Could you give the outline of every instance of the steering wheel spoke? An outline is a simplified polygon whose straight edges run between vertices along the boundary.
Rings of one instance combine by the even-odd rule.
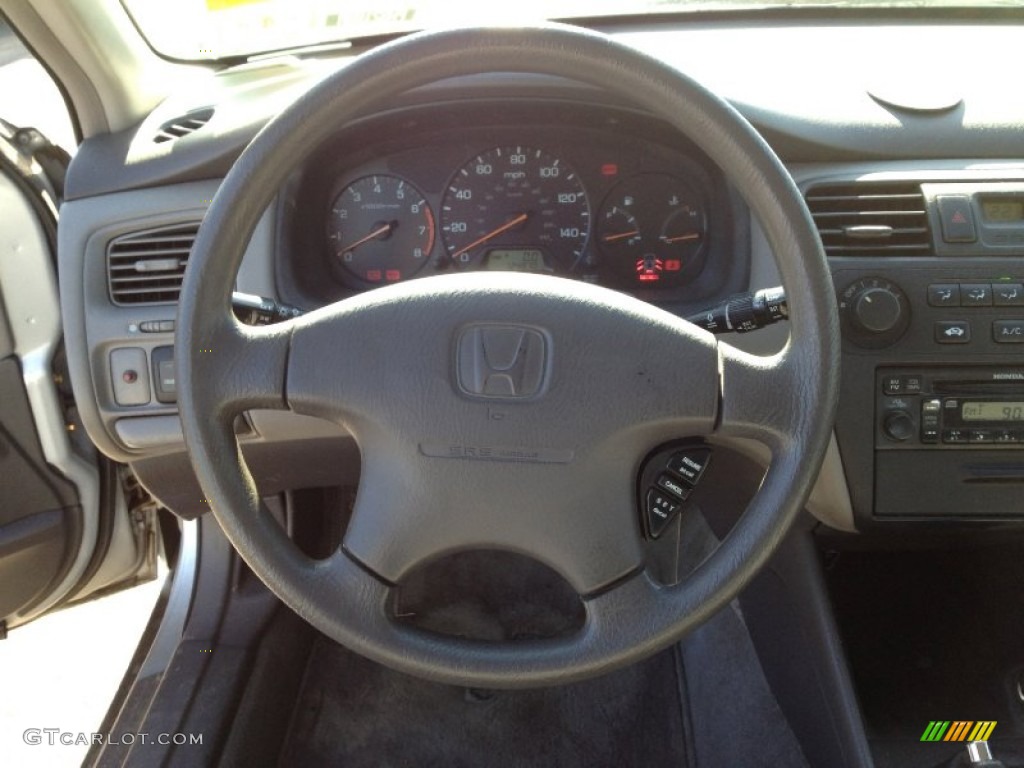
[[[805,386],[814,386],[813,382],[801,382],[795,371],[794,359],[787,351],[768,357],[749,354],[725,342],[718,342],[721,376],[721,397],[719,417],[716,432],[722,435],[757,439],[774,450],[779,449],[800,422],[806,407],[800,398],[806,393]]]
[[[240,412],[254,408],[285,409],[286,369],[294,320],[270,326],[244,326],[227,316],[201,336],[195,335],[180,353],[189,367],[191,377],[202,382],[203,386],[182,394],[190,401],[183,407],[194,407],[226,424]]]

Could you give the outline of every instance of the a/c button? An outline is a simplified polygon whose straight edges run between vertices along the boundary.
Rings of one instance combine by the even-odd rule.
[[[1015,319],[1011,320],[995,320],[992,327],[994,341],[998,343],[1024,343],[1024,319]]]

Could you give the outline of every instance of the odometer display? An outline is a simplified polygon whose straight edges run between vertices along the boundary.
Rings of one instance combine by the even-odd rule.
[[[535,249],[493,249],[488,251],[483,263],[483,268],[487,270],[533,272],[533,273],[550,271],[546,266],[542,252]]]
[[[590,213],[586,194],[578,177],[564,162],[541,150],[517,146],[495,148],[475,156],[457,172],[443,194],[440,217],[442,238],[450,267],[480,266],[495,269],[502,259],[483,265],[483,256],[489,252],[525,253],[538,250],[547,265],[562,275],[580,269],[590,229]],[[522,269],[522,258],[506,259],[511,269]]]

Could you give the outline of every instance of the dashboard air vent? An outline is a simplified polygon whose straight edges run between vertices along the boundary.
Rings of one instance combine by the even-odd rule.
[[[832,256],[886,255],[927,255],[933,251],[925,200],[919,184],[914,182],[892,182],[848,181],[813,185],[805,192],[805,198],[818,229],[827,255]]]
[[[162,124],[153,139],[156,144],[174,140],[190,134],[204,126],[213,117],[214,111],[213,107],[195,110],[184,115],[177,117]]]
[[[123,235],[110,241],[107,248],[108,285],[111,298],[115,304],[122,305],[175,303],[178,299],[187,260],[198,231],[199,223],[195,222]]]

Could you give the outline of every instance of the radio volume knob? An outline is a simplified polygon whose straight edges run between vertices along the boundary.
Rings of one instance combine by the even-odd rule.
[[[853,313],[855,322],[861,329],[870,333],[883,334],[891,331],[900,325],[903,313],[903,303],[900,296],[889,287],[872,287],[863,289],[857,296],[853,304]]]
[[[904,410],[891,410],[884,416],[882,427],[884,433],[888,439],[898,442],[903,442],[909,439],[914,435],[915,429],[914,421],[910,414]]]

